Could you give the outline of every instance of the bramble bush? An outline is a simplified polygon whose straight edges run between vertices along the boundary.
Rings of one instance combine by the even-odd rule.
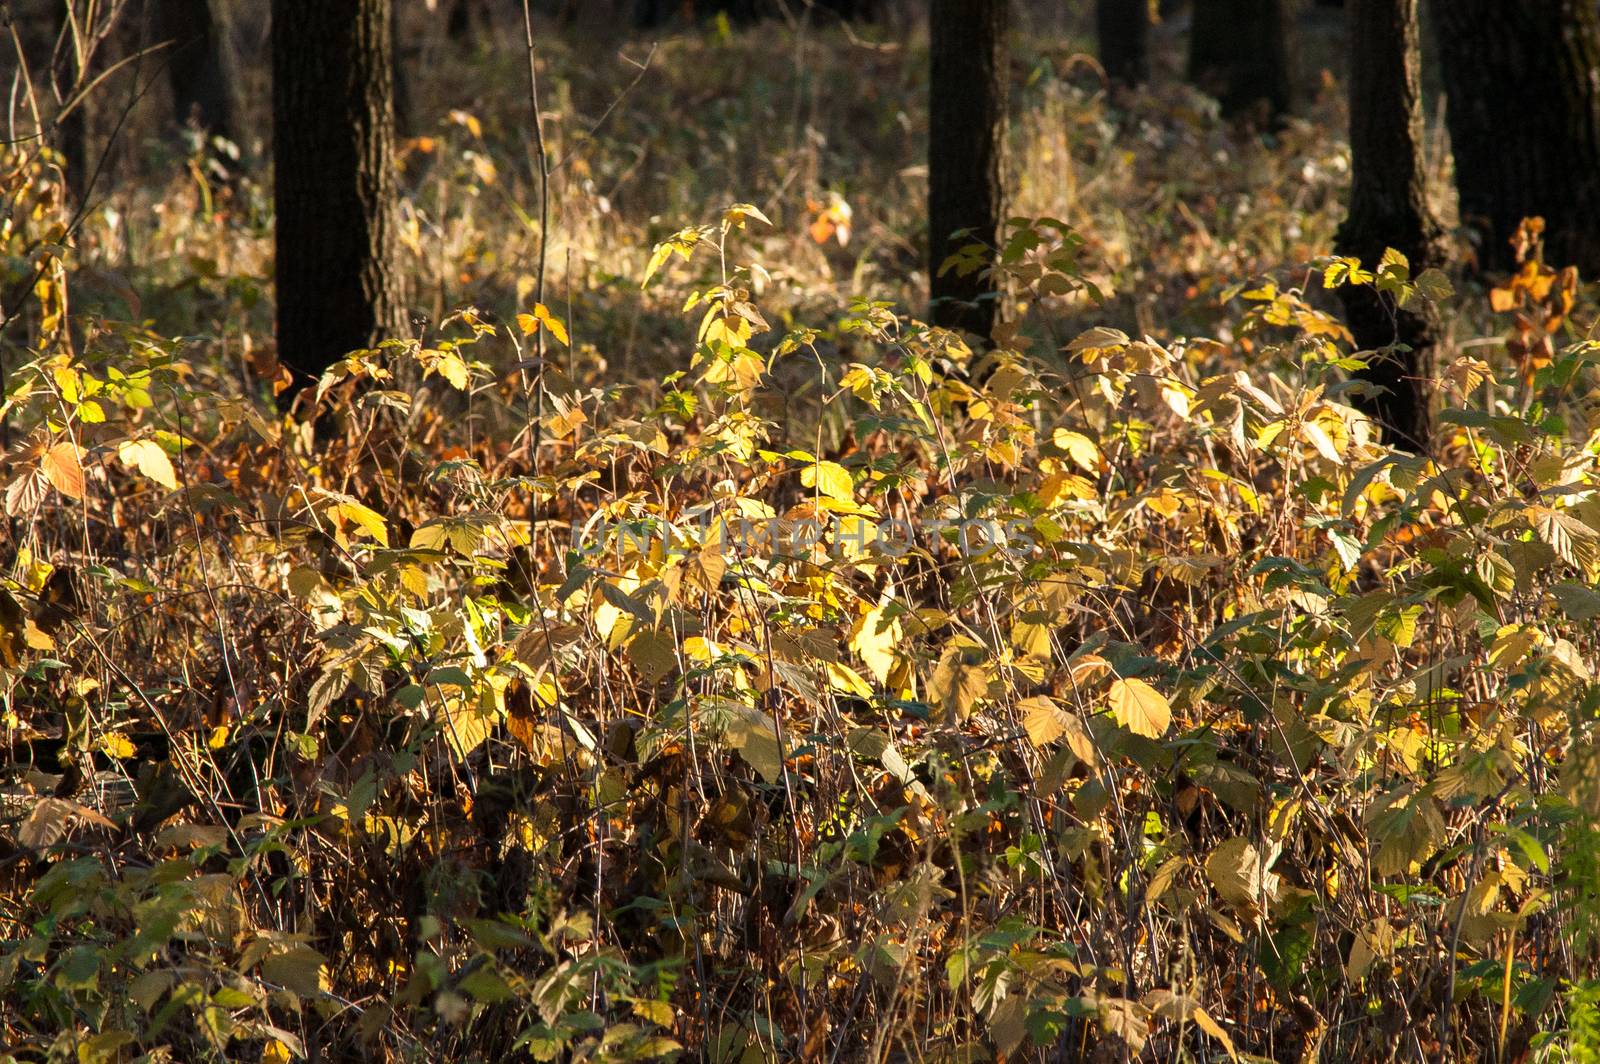
[[[1595,624],[1600,614],[1600,411],[1578,277],[1542,262],[1533,230],[1521,272],[1483,296],[1389,254],[1380,264],[1312,257],[1229,286],[1200,273],[1182,299],[1211,307],[1203,332],[1096,324],[1124,303],[1166,305],[1126,290],[1135,257],[1049,216],[1014,218],[997,268],[1018,322],[986,353],[917,320],[894,292],[820,312],[796,279],[849,239],[850,205],[815,190],[789,244],[763,210],[743,203],[634,248],[632,274],[595,277],[565,305],[530,305],[524,284],[509,315],[463,306],[331,369],[293,416],[275,411],[250,268],[214,259],[193,292],[154,285],[217,329],[170,337],[147,321],[132,285],[87,253],[112,227],[70,237],[52,157],[14,146],[5,157],[4,288],[23,292],[26,347],[6,354],[4,499],[13,554],[0,591],[0,684],[10,760],[0,813],[0,1031],[11,1059],[573,1059],[1381,1059],[1591,1059],[1599,1050],[1600,851]],[[1389,449],[1348,403],[1359,359],[1326,291],[1355,283],[1484,328],[1439,365],[1439,434],[1426,455]],[[429,153],[467,161],[438,187],[479,196],[499,181],[478,127],[454,115]],[[252,220],[183,218],[153,237],[253,262]],[[590,317],[611,338],[641,318],[664,350],[621,377],[586,333]],[[474,246],[482,222],[418,196],[417,271],[428,232]],[[548,353],[529,391],[531,337],[542,332]],[[1289,133],[1274,166],[1313,142]],[[1061,107],[1103,107],[1062,89]]]

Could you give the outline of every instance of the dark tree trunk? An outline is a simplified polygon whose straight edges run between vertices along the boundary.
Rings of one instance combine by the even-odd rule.
[[[183,126],[193,121],[210,134],[233,138],[233,117],[237,110],[234,94],[237,83],[228,48],[224,21],[219,17],[218,0],[159,0],[156,6],[158,40],[172,41],[164,55],[168,71],[176,121]]]
[[[1286,21],[1281,0],[1194,0],[1188,75],[1194,84],[1218,97],[1225,117],[1257,116],[1273,123],[1290,109],[1292,101]]]
[[[53,94],[61,107],[71,109],[64,112],[58,110],[55,122],[55,145],[61,153],[67,191],[74,205],[83,206],[88,193],[92,167],[89,145],[93,123],[93,109],[97,101],[95,92],[75,101],[78,88],[88,85],[94,77],[95,57],[91,52],[87,68],[80,66],[78,53],[74,47],[67,17],[68,11],[65,3],[57,3],[54,18],[55,34],[50,73]]]
[[[447,35],[454,40],[461,41],[469,38],[473,33],[476,20],[474,12],[477,5],[474,0],[453,0],[447,18]]]
[[[346,354],[402,332],[404,324],[396,262],[394,149],[390,0],[272,0],[273,123],[276,230],[277,339],[280,361],[294,373],[298,388]]]
[[[1548,258],[1556,264],[1574,264],[1591,277],[1600,272],[1600,81],[1600,21],[1593,0],[1446,0],[1433,6],[1447,96],[1447,121],[1453,145],[1462,220],[1482,235],[1482,263],[1491,268],[1510,268],[1514,259],[1508,242],[1523,217],[1542,216],[1546,222]]]
[[[1130,86],[1142,84],[1149,78],[1149,61],[1148,48],[1150,25],[1150,0],[1096,0],[1096,26],[1100,62],[1112,83]]]
[[[1348,214],[1335,239],[1338,251],[1372,269],[1388,247],[1406,255],[1413,276],[1444,261],[1440,227],[1427,202],[1422,144],[1423,118],[1420,97],[1420,58],[1417,0],[1347,0],[1352,63],[1349,76],[1352,183]],[[1437,315],[1421,303],[1400,310],[1391,298],[1368,286],[1345,286],[1339,289],[1357,348],[1368,353],[1369,366],[1358,377],[1382,390],[1356,400],[1357,406],[1379,423],[1391,444],[1422,450],[1429,440],[1428,380],[1432,375],[1432,349],[1437,337]],[[1381,352],[1392,345],[1405,345],[1411,350]]]
[[[932,317],[936,325],[967,330],[987,340],[992,336],[996,315],[995,283],[980,270],[945,269],[946,260],[965,246],[979,242],[992,247],[998,246],[1002,216],[1002,165],[1007,126],[1008,55],[1007,50],[1008,0],[932,0],[930,11],[930,101],[928,199]]]

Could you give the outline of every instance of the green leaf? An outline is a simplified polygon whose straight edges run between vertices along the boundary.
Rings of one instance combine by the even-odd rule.
[[[1415,279],[1416,290],[1425,298],[1434,302],[1446,300],[1454,295],[1454,288],[1447,276],[1439,269],[1430,267],[1422,271]]]
[[[282,986],[304,997],[314,996],[327,989],[328,981],[325,958],[315,950],[307,946],[301,946],[267,957],[262,963],[262,975],[268,981]]]

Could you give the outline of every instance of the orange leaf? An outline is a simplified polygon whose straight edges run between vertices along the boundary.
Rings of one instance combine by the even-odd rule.
[[[48,480],[61,494],[80,501],[84,496],[84,473],[81,461],[81,453],[76,444],[69,442],[60,442],[46,451],[41,460],[41,469]]]

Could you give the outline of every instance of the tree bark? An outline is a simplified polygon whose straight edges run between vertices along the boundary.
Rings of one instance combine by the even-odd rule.
[[[1600,86],[1600,17],[1592,0],[1446,0],[1433,6],[1447,97],[1447,122],[1452,140],[1462,220],[1482,237],[1481,263],[1493,269],[1510,269],[1515,258],[1508,242],[1523,217],[1542,216],[1546,222],[1548,259],[1557,265],[1574,264],[1591,277],[1600,272]]]
[[[403,332],[404,322],[396,257],[394,146],[390,0],[273,0],[271,32],[276,233],[277,332],[279,360],[295,374],[295,388],[306,384],[343,355]]]
[[[994,281],[979,269],[961,273],[944,267],[948,257],[975,241],[998,247],[1002,217],[1002,168],[1007,126],[1008,41],[1008,0],[931,0],[930,17],[929,211],[931,312],[935,325],[966,330],[988,340],[992,337],[997,308]]]
[[[158,39],[173,42],[165,53],[176,121],[180,126],[195,122],[208,133],[233,139],[233,115],[238,112],[235,94],[237,81],[228,49],[224,21],[219,10],[220,0],[160,0],[156,5]]]
[[[1189,78],[1194,84],[1218,97],[1224,115],[1231,118],[1254,116],[1273,124],[1291,109],[1292,99],[1287,29],[1282,0],[1194,0],[1190,41]]]
[[[1110,82],[1129,87],[1142,84],[1148,79],[1150,73],[1148,48],[1150,25],[1150,0],[1096,0],[1096,27],[1100,62]]]
[[[1418,0],[1347,0],[1352,61],[1349,78],[1350,140],[1352,156],[1352,185],[1347,216],[1336,237],[1339,254],[1356,257],[1372,269],[1389,247],[1407,256],[1412,276],[1444,262],[1441,229],[1427,202],[1422,142],[1424,125],[1421,105]],[[1439,327],[1436,313],[1421,303],[1400,310],[1392,298],[1368,286],[1346,285],[1339,290],[1357,349],[1367,353],[1368,366],[1357,378],[1380,390],[1356,399],[1356,406],[1379,423],[1389,443],[1418,450],[1426,449],[1430,433],[1428,382],[1432,375],[1432,353]],[[1383,349],[1404,345],[1409,351]]]

